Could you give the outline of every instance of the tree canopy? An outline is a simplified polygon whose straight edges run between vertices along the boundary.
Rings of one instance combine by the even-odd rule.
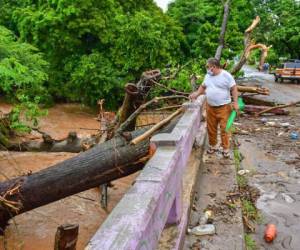
[[[56,97],[70,99],[74,101],[83,101],[88,104],[95,104],[98,99],[107,97],[113,91],[117,96],[106,101],[112,107],[116,107],[121,93],[120,89],[126,81],[134,81],[146,69],[161,67],[174,60],[180,60],[181,52],[181,45],[184,40],[181,30],[170,17],[164,15],[152,0],[136,1],[127,1],[67,0],[13,1],[3,0],[6,12],[1,23],[6,24],[18,34],[21,40],[34,45],[42,51],[50,65],[48,85],[50,93]]]
[[[29,120],[33,120],[34,124],[37,122],[36,118],[41,114],[38,105],[41,103],[45,103],[48,98],[47,91],[44,84],[48,77],[47,70],[49,65],[48,62],[43,59],[43,55],[33,46],[27,43],[20,42],[12,32],[6,28],[0,25],[0,92],[2,92],[10,102],[18,104],[13,110],[11,116],[13,128],[24,128],[19,121],[19,115],[21,110],[25,110],[25,117]]]
[[[38,91],[43,88],[46,95],[50,94],[54,99],[82,102],[93,106],[98,99],[105,98],[110,108],[116,108],[120,103],[125,82],[136,81],[144,70],[156,68],[164,68],[166,64],[174,66],[192,62],[180,72],[177,79],[168,83],[172,86],[185,90],[189,90],[187,82],[191,73],[201,73],[206,59],[214,55],[218,44],[220,29],[222,21],[224,1],[214,0],[175,0],[169,6],[167,13],[163,13],[152,0],[109,0],[105,1],[91,0],[0,0],[1,48],[1,55],[12,55],[0,58],[1,71],[0,76],[4,79],[1,84],[1,91],[18,99],[19,94],[14,94],[14,86],[27,86],[28,98],[46,99]],[[231,60],[243,51],[243,33],[256,15],[261,16],[261,22],[253,36],[254,40],[273,46],[270,59],[275,62],[281,57],[300,58],[300,5],[298,0],[252,0],[231,0],[230,11],[222,60]],[[110,93],[114,93],[113,99]]]

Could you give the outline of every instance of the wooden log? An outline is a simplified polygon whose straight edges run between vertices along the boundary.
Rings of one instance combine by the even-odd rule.
[[[42,151],[49,152],[65,152],[78,153],[91,147],[97,144],[101,141],[101,134],[96,135],[91,137],[79,138],[75,132],[70,132],[67,137],[61,140],[57,140],[53,139],[50,135],[44,133],[42,137],[42,141],[32,141],[32,140],[19,143],[10,143],[7,149],[14,151],[25,151],[44,152]]]
[[[270,107],[266,106],[261,106],[249,105],[245,105],[244,112],[250,114],[255,114],[262,111],[267,109],[268,108]],[[276,108],[274,109],[269,111],[268,113],[271,113],[277,115],[288,115],[289,113],[290,112],[281,108]]]
[[[242,93],[255,93],[263,95],[269,95],[270,93],[268,88],[261,87],[255,86],[246,86],[238,85],[237,87],[239,92]]]
[[[273,101],[265,100],[258,98],[257,98],[254,96],[243,96],[243,99],[246,105],[247,104],[261,106],[274,106],[277,104]]]
[[[289,107],[294,106],[300,103],[300,101],[296,101],[298,102],[293,102],[289,104],[276,106],[274,107],[269,107],[257,113],[256,115],[259,116],[265,113],[269,113],[277,109],[279,109]]]
[[[135,110],[135,102],[137,98],[138,94],[138,90],[135,84],[130,83],[125,86],[125,95],[122,106],[119,112],[119,123],[121,124],[126,121],[126,120]],[[130,124],[130,129],[133,130],[134,128],[135,121],[134,120],[132,124]]]
[[[55,243],[54,250],[76,250],[76,245],[78,236],[79,226],[78,224],[74,225],[68,224],[58,226],[55,238]]]
[[[97,145],[91,149],[65,161],[30,175],[22,176],[0,183],[0,226],[2,234],[6,226],[9,219],[14,216],[69,196],[89,189],[133,173],[141,169],[144,161],[139,160],[145,158],[149,153],[149,149],[150,145],[149,140],[145,140],[138,144],[134,145],[128,143],[131,139],[136,137],[147,131],[146,129],[141,129],[126,134],[126,136],[117,136],[108,141]],[[160,132],[171,132],[177,121],[175,120]]]
[[[182,95],[189,95],[189,93],[184,92],[173,89],[166,86],[156,81],[152,80],[151,80],[154,84],[164,89],[166,89],[166,90],[175,94]]]
[[[163,111],[173,109],[177,108],[175,109],[177,109],[181,107],[183,105],[170,105],[172,106],[168,106],[156,109],[153,111]]]
[[[150,129],[143,134],[137,137],[131,141],[132,142],[130,143],[135,145],[150,137],[152,135],[163,126],[169,122],[174,118],[180,114],[180,113],[184,111],[184,108],[179,108],[179,109],[163,120],[158,123]]]
[[[173,95],[175,96],[170,96],[156,97],[149,101],[139,106],[135,111],[135,112],[130,115],[125,122],[120,125],[116,132],[119,133],[121,133],[128,130],[128,128],[134,119],[135,121],[137,117],[144,109],[145,109],[154,103],[156,103],[160,101],[174,99],[178,99],[183,98],[188,99],[188,97],[180,95]]]
[[[154,85],[153,81],[157,81],[161,78],[161,74],[160,70],[156,69],[155,70],[147,71],[142,74],[141,78],[137,84],[129,83],[125,86],[125,95],[122,106],[118,112],[118,116],[117,117],[118,121],[114,122],[117,124],[115,128],[118,128],[120,124],[124,123],[127,119],[144,101],[153,85]],[[130,131],[134,130],[135,126],[135,120],[132,120],[128,127]]]

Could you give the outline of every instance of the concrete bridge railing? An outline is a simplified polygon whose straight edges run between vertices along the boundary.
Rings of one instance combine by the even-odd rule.
[[[190,156],[195,138],[200,126],[201,116],[201,112],[205,97],[201,96],[195,102],[185,104],[186,109],[185,112],[171,133],[167,134],[159,134],[150,139],[157,145],[157,150],[136,179],[135,183],[123,197],[90,241],[85,250],[121,250],[156,249],[162,231],[167,224],[179,223],[181,219],[183,206],[181,197],[183,172]]]

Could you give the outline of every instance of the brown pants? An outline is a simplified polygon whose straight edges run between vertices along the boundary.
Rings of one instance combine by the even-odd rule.
[[[209,142],[210,146],[215,146],[217,143],[217,138],[218,126],[220,123],[221,135],[221,143],[222,147],[226,150],[229,149],[230,145],[229,138],[229,134],[225,132],[227,121],[230,115],[231,111],[231,105],[229,104],[224,105],[219,107],[215,107],[209,106],[207,103],[207,125]]]

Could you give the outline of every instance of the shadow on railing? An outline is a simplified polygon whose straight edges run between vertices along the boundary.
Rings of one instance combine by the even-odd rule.
[[[183,171],[186,166],[191,153],[194,141],[200,125],[202,107],[204,103],[204,96],[200,96],[195,102],[183,104],[186,108],[185,112],[171,133],[167,134],[157,134],[150,140],[157,145],[157,150],[136,179],[135,183],[124,196],[89,242],[85,250],[123,250],[152,249],[156,248],[162,231],[167,224],[179,223],[182,215],[182,203],[181,196]]]

